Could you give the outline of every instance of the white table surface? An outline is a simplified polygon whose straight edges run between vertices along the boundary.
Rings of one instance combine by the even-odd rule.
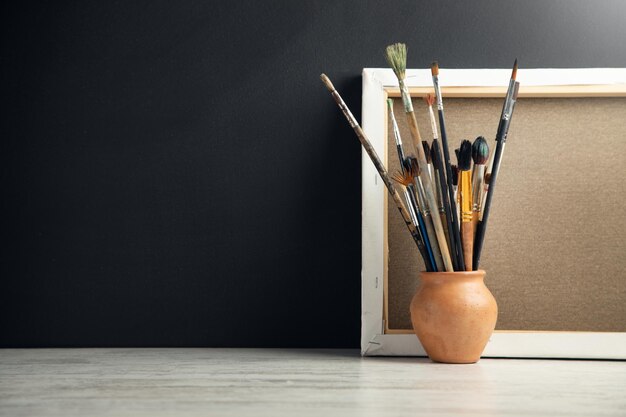
[[[10,349],[0,350],[0,416],[177,416],[323,416],[563,416],[626,416],[626,362],[603,361],[484,359],[473,365],[451,365],[435,364],[424,358],[362,358],[353,350],[237,349]]]

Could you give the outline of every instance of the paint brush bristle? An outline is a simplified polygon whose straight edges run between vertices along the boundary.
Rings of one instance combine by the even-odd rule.
[[[421,170],[417,160],[415,157],[409,157],[407,159],[409,163],[409,167],[408,169],[412,177],[417,177],[421,174]]]
[[[430,146],[428,142],[426,141],[422,141],[422,144],[424,151],[427,163],[430,164],[432,163],[432,155]]]
[[[458,173],[459,171],[457,165],[451,165],[451,171],[453,184],[454,186],[458,186]]]
[[[413,178],[419,176],[420,172],[419,165],[416,158],[413,156],[408,156],[402,163],[402,167],[404,171],[405,172]]]
[[[413,183],[413,177],[411,176],[411,172],[406,170],[401,171],[403,172],[397,172],[392,175],[392,179],[398,183],[406,187],[407,186]]]
[[[479,165],[483,165],[487,162],[489,155],[489,147],[486,140],[483,136],[477,137],[472,146],[472,158],[475,164]]]
[[[402,43],[396,43],[391,45],[387,46],[385,55],[388,63],[400,81],[405,78],[407,50],[406,45]]]
[[[472,157],[472,143],[468,140],[463,140],[461,143],[458,159],[458,166],[459,170],[464,171],[468,171],[471,169]]]
[[[516,57],[514,64],[512,72],[511,79],[516,80],[517,71],[518,69],[518,61]]]
[[[438,63],[437,61],[433,61],[431,65],[431,72],[432,76],[438,76],[439,72],[439,68]]]
[[[433,106],[435,102],[435,96],[431,94],[428,94],[423,98],[425,102],[426,102],[428,106]]]

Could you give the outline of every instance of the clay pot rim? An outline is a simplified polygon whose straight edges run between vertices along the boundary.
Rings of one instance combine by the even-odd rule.
[[[483,279],[486,274],[485,270],[481,269],[474,271],[436,272],[431,272],[421,271],[419,275],[421,279],[431,280],[446,279],[456,280],[463,279]]]
[[[453,271],[455,272],[449,271],[434,272],[424,271],[420,271],[420,274],[425,275],[472,275],[480,273],[485,275],[486,271],[482,269],[477,269],[479,270],[469,271]]]

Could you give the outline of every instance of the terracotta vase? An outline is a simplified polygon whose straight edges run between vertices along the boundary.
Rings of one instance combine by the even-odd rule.
[[[419,285],[410,305],[412,325],[416,334],[432,361],[447,363],[473,363],[478,361],[495,327],[497,318],[497,302],[484,283],[485,270],[463,272],[421,272]]]

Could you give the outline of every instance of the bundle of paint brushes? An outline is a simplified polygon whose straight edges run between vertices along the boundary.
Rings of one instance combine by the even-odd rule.
[[[519,84],[516,80],[517,60],[514,65],[497,130],[495,150],[492,154],[490,172],[486,173],[489,157],[489,146],[484,137],[480,136],[472,143],[464,139],[456,151],[457,165],[451,165],[445,123],[444,109],[439,80],[439,67],[435,61],[431,68],[435,96],[429,94],[424,98],[430,119],[433,138],[431,142],[422,140],[416,118],[412,100],[405,82],[406,62],[406,47],[403,43],[387,46],[386,57],[398,80],[405,114],[415,149],[409,152],[404,145],[393,109],[393,100],[388,99],[388,109],[401,169],[391,177],[358,123],[326,75],[322,74],[322,79],[346,117],[382,178],[419,250],[428,271],[469,271],[478,269],[491,205],[509,126],[518,94]],[[440,136],[439,137],[433,106],[436,101]],[[394,181],[401,187],[404,199],[399,194]]]

